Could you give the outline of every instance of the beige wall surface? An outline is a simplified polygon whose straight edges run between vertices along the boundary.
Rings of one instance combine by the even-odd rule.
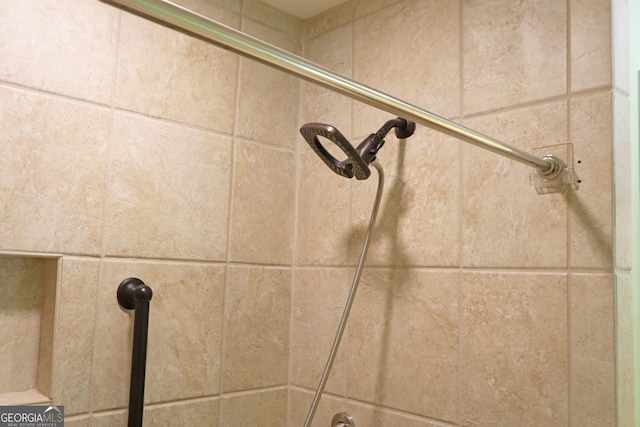
[[[264,426],[286,423],[295,201],[295,168],[298,80],[95,0],[31,0],[20,2],[0,1],[0,124],[1,170],[0,247],[4,295],[0,318],[11,343],[26,333],[10,325],[20,321],[22,330],[33,322],[27,341],[6,359],[11,381],[2,381],[1,403],[34,403],[34,396],[48,395],[56,405],[64,405],[68,426],[126,426],[133,314],[119,307],[115,295],[118,284],[127,277],[139,277],[152,288],[145,398],[145,425],[229,425],[240,416],[264,421]],[[236,0],[184,0],[177,3],[299,54],[303,27],[300,21],[259,3]],[[23,299],[45,292],[36,285],[20,288],[33,275],[15,263],[58,257],[55,316],[46,317]],[[40,337],[41,357],[49,350],[50,379],[36,379],[39,331],[54,331],[47,341]],[[269,123],[280,123],[276,132]]]
[[[94,0],[0,0],[0,169],[0,251],[4,277],[16,290],[29,275],[10,258],[58,258],[54,313],[51,327],[40,327],[40,346],[51,346],[49,378],[35,385],[65,409],[68,426],[125,426],[133,314],[118,307],[114,292],[121,280],[135,275],[152,287],[144,425],[302,426],[336,331],[369,217],[377,180],[349,181],[330,172],[308,147],[296,129],[307,121],[331,123],[356,144],[392,116]],[[422,127],[403,142],[390,135],[378,156],[386,172],[385,192],[365,271],[344,339],[313,426],[328,426],[334,413],[346,410],[363,426],[623,426],[632,425],[633,381],[629,373],[630,263],[626,97],[625,77],[617,72],[623,30],[611,19],[624,11],[624,1],[353,0],[303,22],[254,0],[183,0],[178,3],[430,111],[527,150],[572,142],[581,189],[575,192],[539,195],[529,183],[531,169]],[[0,305],[3,325],[35,311],[17,296]],[[4,384],[0,398],[7,402],[35,381],[31,372]]]
[[[622,31],[610,17],[624,3],[601,0],[563,1],[403,0],[376,1],[354,0],[305,22],[305,56],[357,80],[528,151],[542,147],[572,142],[580,184],[579,191],[540,195],[529,184],[529,168],[420,127],[406,142],[390,137],[378,156],[386,172],[386,190],[368,261],[345,339],[319,412],[325,419],[312,425],[323,426],[334,409],[346,409],[367,425],[456,426],[598,426],[633,425],[633,410],[630,406],[629,334],[628,272],[629,228],[625,146],[623,105],[624,79],[614,75],[612,56],[624,56],[624,46],[615,45],[613,33]],[[352,272],[375,195],[374,181],[344,183],[312,155],[302,151],[293,296],[290,425],[300,425],[305,413],[294,402],[308,405],[326,356],[316,348],[329,348],[332,335],[322,335],[309,347],[309,327],[296,326],[306,318],[337,317],[338,309],[320,303],[321,295],[335,295],[350,282],[328,283]],[[301,122],[324,121],[335,125],[356,144],[391,116],[349,100],[335,108],[335,95],[303,84],[300,109]],[[345,211],[349,211],[350,225],[345,224]]]

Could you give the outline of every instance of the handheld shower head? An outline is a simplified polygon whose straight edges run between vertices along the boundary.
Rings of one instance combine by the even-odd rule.
[[[319,123],[307,123],[300,128],[300,132],[307,142],[320,158],[336,173],[347,178],[351,178],[355,175],[358,180],[366,179],[371,174],[368,166],[347,139],[343,136],[339,130],[330,125]],[[347,155],[347,159],[340,161],[333,157],[329,152],[322,144],[319,138],[320,136],[332,142],[336,145]]]
[[[335,173],[348,178],[355,176],[358,180],[367,179],[371,173],[368,166],[376,157],[377,152],[384,144],[384,138],[391,129],[396,128],[395,134],[399,138],[407,138],[415,132],[415,123],[399,118],[387,121],[375,134],[369,135],[357,148],[353,147],[340,131],[330,125],[319,123],[307,123],[300,128],[300,132],[310,146],[316,153]],[[322,144],[319,137],[323,137],[338,146],[348,157],[342,161],[337,160]]]

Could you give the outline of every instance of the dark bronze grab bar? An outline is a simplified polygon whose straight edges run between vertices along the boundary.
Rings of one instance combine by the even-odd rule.
[[[120,306],[127,310],[135,309],[134,316],[134,330],[132,356],[130,386],[128,427],[142,427],[144,404],[144,396],[148,331],[149,309],[149,304],[153,294],[151,289],[142,280],[135,278],[126,278],[119,286],[117,292],[117,298]]]

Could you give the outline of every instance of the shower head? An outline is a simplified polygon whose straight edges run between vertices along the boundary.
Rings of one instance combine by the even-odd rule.
[[[371,174],[368,166],[347,139],[343,136],[339,130],[330,125],[319,123],[307,123],[300,128],[300,132],[307,142],[320,158],[336,173],[347,178],[351,178],[355,175],[357,179],[365,179]],[[336,145],[347,155],[347,159],[340,161],[333,157],[329,152],[322,144],[319,137],[323,137]]]
[[[340,131],[330,125],[319,123],[307,123],[300,128],[300,132],[310,146],[316,153],[335,173],[348,178],[355,176],[358,180],[367,179],[371,173],[368,166],[376,157],[377,152],[384,144],[384,138],[391,129],[396,128],[395,134],[399,138],[407,138],[415,132],[415,123],[400,118],[396,118],[387,122],[375,133],[366,138],[357,148],[353,147]],[[323,146],[319,137],[326,139],[338,146],[347,157],[343,162],[338,160]]]

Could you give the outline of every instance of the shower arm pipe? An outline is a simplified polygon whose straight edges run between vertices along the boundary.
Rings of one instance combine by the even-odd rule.
[[[425,126],[435,130],[535,168],[544,176],[551,178],[561,173],[565,167],[564,161],[554,156],[540,157],[468,128],[353,80],[303,58],[165,0],[101,0],[129,11],[161,24],[204,40],[285,71],[361,102]]]

